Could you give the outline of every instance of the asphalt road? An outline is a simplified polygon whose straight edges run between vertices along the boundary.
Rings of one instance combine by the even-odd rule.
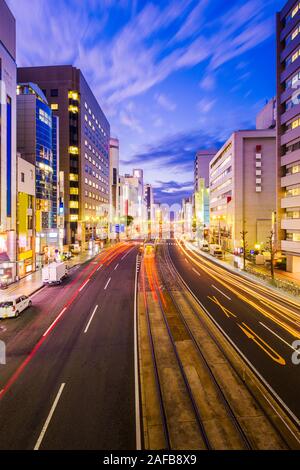
[[[180,246],[173,240],[169,240],[167,246],[172,260],[176,268],[188,286],[206,310],[267,382],[282,401],[295,417],[300,419],[300,365],[294,365],[292,361],[292,355],[294,351],[292,344],[295,339],[300,337],[300,309],[291,303],[282,296],[278,298],[273,292],[262,289],[258,283],[242,280],[241,276],[232,274],[225,269],[204,257]]]
[[[0,399],[0,449],[62,449],[66,450],[89,449],[135,449],[135,422],[133,312],[135,265],[137,247],[127,245],[124,250],[88,263],[64,286],[44,289],[35,296],[33,311],[28,311],[21,317],[24,323],[11,326],[6,322],[7,330],[3,334],[10,338],[8,346],[8,366],[1,366],[1,374],[7,367],[7,372],[2,374],[1,385],[4,391]],[[15,327],[17,340],[10,337]],[[50,322],[61,315],[52,327]],[[51,321],[46,317],[51,313]],[[32,333],[34,340],[29,340]],[[43,328],[44,336],[40,333]]]

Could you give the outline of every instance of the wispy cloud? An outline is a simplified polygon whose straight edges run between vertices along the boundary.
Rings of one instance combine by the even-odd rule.
[[[52,0],[9,0],[10,5],[18,20],[18,34],[19,38],[18,61],[23,65],[73,62],[82,68],[92,81],[97,95],[109,103],[114,104],[143,93],[164,80],[174,72],[181,69],[192,67],[204,61],[209,61],[208,70],[215,70],[227,61],[242,54],[267,39],[272,32],[272,21],[264,17],[264,9],[270,1],[249,0],[240,6],[235,2],[233,8],[213,22],[208,22],[205,13],[209,2],[204,0],[199,2],[187,1],[168,1],[158,5],[147,2],[137,14],[133,13],[125,24],[108,39],[105,35],[101,36],[107,23],[111,8],[128,6],[129,2],[104,1],[96,0],[72,0],[72,9],[68,0],[56,0],[54,9]],[[183,19],[178,25],[178,19],[181,15]],[[189,40],[182,45],[182,39]],[[203,85],[210,86],[208,80]]]
[[[170,98],[165,95],[161,93],[160,94],[156,94],[155,97],[156,102],[163,108],[168,111],[174,111],[176,108],[176,103],[172,102]]]

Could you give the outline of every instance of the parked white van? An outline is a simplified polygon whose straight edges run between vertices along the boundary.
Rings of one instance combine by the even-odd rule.
[[[0,319],[4,319],[12,317],[18,317],[22,311],[31,306],[32,302],[27,296],[23,295],[21,296],[15,296],[8,299],[4,301],[0,302]]]

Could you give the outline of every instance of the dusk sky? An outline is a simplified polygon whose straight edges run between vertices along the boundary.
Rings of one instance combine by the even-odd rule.
[[[275,94],[275,13],[284,6],[285,0],[199,0],[145,1],[131,0],[7,0],[17,21],[18,66],[72,64],[81,69],[110,121],[112,134],[120,139],[121,172],[131,172],[133,167],[145,169],[145,179],[155,186],[157,199],[161,202],[177,202],[191,192],[193,183],[193,161],[197,149],[220,146],[234,130],[254,127],[256,115],[265,102]]]

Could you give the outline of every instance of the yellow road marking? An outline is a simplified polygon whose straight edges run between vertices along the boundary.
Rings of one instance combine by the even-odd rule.
[[[215,296],[212,297],[208,296],[208,300],[209,299],[213,302],[220,307],[224,314],[229,318],[230,318],[230,316],[237,318],[237,316],[224,306],[221,303]]]
[[[286,365],[286,362],[284,358],[280,355],[266,342],[256,333],[246,324],[243,321],[242,325],[238,324],[239,327],[249,339],[253,341],[274,361],[281,365]]]

